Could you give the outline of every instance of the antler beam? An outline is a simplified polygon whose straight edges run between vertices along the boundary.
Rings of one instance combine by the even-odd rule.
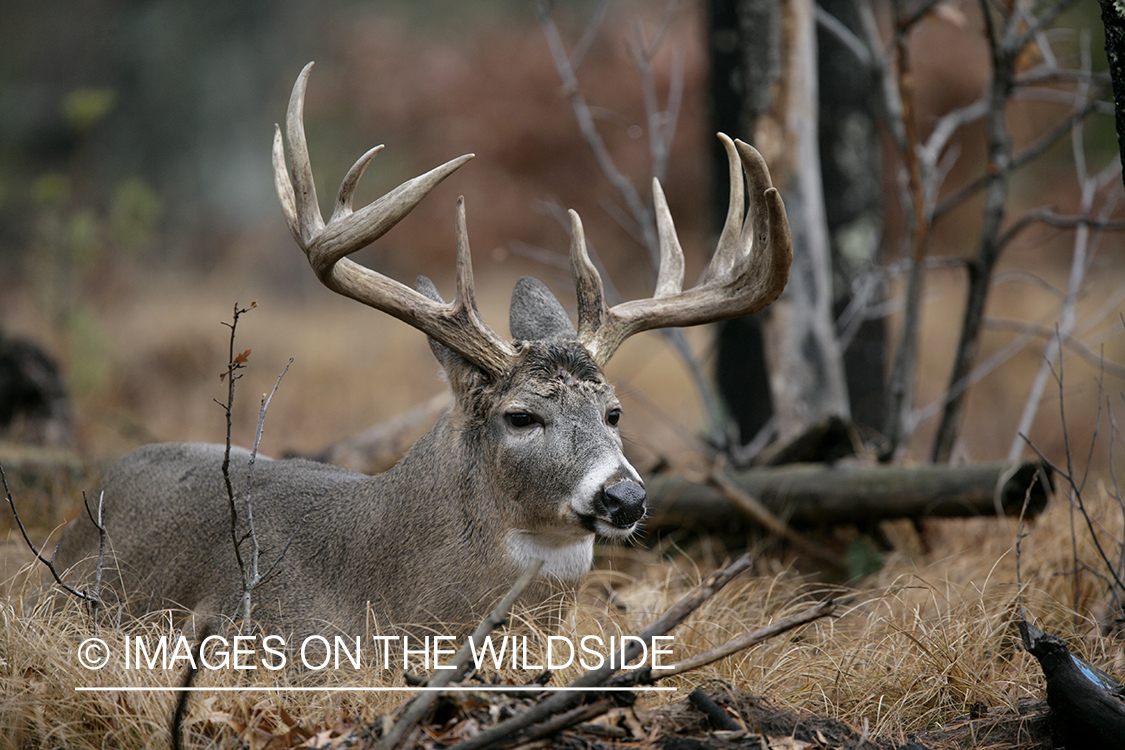
[[[371,270],[345,257],[377,240],[408,214],[434,187],[474,156],[466,154],[404,183],[372,203],[354,212],[352,206],[354,193],[362,174],[383,146],[373,148],[358,159],[342,181],[332,215],[325,224],[318,204],[303,123],[303,104],[312,62],[302,70],[293,88],[286,117],[286,132],[292,165],[287,170],[285,147],[280,126],[275,126],[273,162],[277,192],[291,233],[304,251],[319,280],[331,290],[396,317],[458,353],[493,376],[505,371],[515,356],[515,349],[484,322],[476,308],[463,198],[458,199],[456,226],[457,242],[457,287],[455,299],[448,303],[438,302],[396,281]]]
[[[682,288],[684,268],[683,254],[662,189],[657,180],[652,181],[661,257],[654,297],[607,307],[601,278],[588,255],[581,221],[576,212],[570,211],[572,226],[571,263],[579,309],[578,338],[602,367],[626,338],[641,331],[669,327],[689,326],[744,316],[764,309],[780,295],[787,281],[792,261],[792,243],[784,206],[778,190],[774,188],[766,164],[757,150],[742,141],[733,141],[721,132],[719,136],[728,156],[731,189],[728,214],[714,254],[699,284],[686,292]],[[745,219],[744,175],[749,187],[749,214]]]

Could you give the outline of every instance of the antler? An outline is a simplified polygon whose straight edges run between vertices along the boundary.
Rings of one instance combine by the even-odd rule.
[[[326,225],[320,213],[303,125],[303,106],[307,82],[313,63],[309,63],[302,71],[294,86],[287,111],[286,126],[292,164],[287,171],[285,149],[280,127],[275,125],[273,160],[277,193],[291,233],[304,251],[318,278],[327,288],[389,314],[422,331],[494,376],[504,371],[515,356],[515,349],[484,322],[476,307],[463,197],[458,199],[456,219],[457,251],[457,296],[449,303],[438,302],[396,281],[355,263],[345,256],[374,242],[408,214],[435,186],[474,156],[468,153],[408,181],[358,211],[352,211],[353,194],[364,171],[383,146],[374,147],[358,159],[342,181],[332,215]]]
[[[571,265],[576,287],[579,317],[578,338],[602,367],[625,339],[636,333],[657,328],[689,326],[747,315],[764,309],[780,295],[788,279],[792,258],[792,241],[780,193],[773,187],[767,166],[757,149],[718,133],[728,155],[731,190],[727,217],[713,256],[698,286],[683,292],[684,258],[660,182],[652,180],[661,258],[653,298],[629,301],[607,308],[601,279],[588,255],[581,221],[577,213],[570,210],[572,225]],[[750,215],[744,221],[743,173],[749,184]]]

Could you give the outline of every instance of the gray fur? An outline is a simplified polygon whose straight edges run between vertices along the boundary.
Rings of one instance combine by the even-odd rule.
[[[519,279],[514,288],[511,302],[509,324],[511,334],[514,339],[527,341],[542,340],[573,340],[577,335],[571,320],[562,305],[548,288],[535,277],[526,276]]]
[[[525,604],[539,604],[575,583],[574,574],[588,568],[592,531],[623,538],[632,534],[645,509],[639,477],[622,454],[620,436],[606,416],[618,406],[613,390],[584,348],[572,340],[520,342],[518,360],[509,371],[493,379],[438,343],[434,349],[456,397],[451,411],[388,472],[372,477],[309,461],[257,459],[252,492],[256,529],[265,568],[286,550],[273,575],[253,593],[253,617],[266,631],[292,635],[424,632],[427,627],[455,633],[468,632],[511,585],[529,554],[559,554],[547,567],[568,580],[548,576],[525,595]],[[102,481],[110,553],[115,562],[106,574],[107,598],[121,597],[134,615],[167,606],[213,621],[234,615],[241,589],[221,468],[222,445],[166,444],[143,447],[125,457]],[[66,529],[57,553],[59,568],[78,565],[74,579],[88,575],[99,544],[97,532],[83,514]],[[517,329],[525,333],[558,331],[558,321],[546,324],[539,303],[513,306]],[[248,451],[235,449],[230,472],[241,509]],[[623,482],[631,484],[627,496],[641,499],[623,513],[604,491]],[[530,427],[514,427],[507,416],[513,411],[534,414],[538,422]],[[428,296],[437,290],[418,282]]]

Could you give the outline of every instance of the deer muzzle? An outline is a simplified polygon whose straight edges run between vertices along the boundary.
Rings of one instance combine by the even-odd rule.
[[[630,530],[645,515],[647,494],[643,486],[630,480],[624,480],[604,487],[595,500],[594,510],[598,518],[621,530]]]

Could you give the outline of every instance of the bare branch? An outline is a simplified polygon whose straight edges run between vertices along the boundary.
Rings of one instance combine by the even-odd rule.
[[[609,0],[598,0],[591,12],[591,18],[581,36],[569,55],[569,60],[572,68],[576,70],[580,67],[583,60],[596,38],[605,19],[609,4]]]
[[[986,318],[984,322],[985,327],[997,330],[1016,331],[1022,333],[1029,333],[1045,340],[1049,340],[1057,335],[1061,340],[1063,345],[1068,347],[1083,359],[1094,366],[1103,367],[1109,373],[1119,377],[1125,377],[1125,365],[1118,364],[1113,362],[1105,362],[1101,355],[1082,343],[1079,339],[1072,334],[1066,334],[1046,326],[1024,321],[990,318]]]
[[[911,231],[906,249],[910,264],[902,329],[888,382],[885,432],[887,439],[881,454],[881,460],[893,460],[908,441],[913,428],[910,417],[916,382],[917,352],[920,338],[923,273],[930,225],[927,208],[927,196],[936,190],[934,170],[937,155],[930,157],[920,148],[914,109],[914,76],[911,65],[908,41],[909,26],[898,25],[895,34],[895,63],[893,71],[888,71],[888,76],[893,75],[895,85],[885,87],[895,91],[896,111],[902,119],[895,129],[902,134],[901,152],[907,166],[909,201],[904,200],[904,210],[908,202],[910,210],[907,214]]]
[[[246,564],[241,552],[241,546],[243,539],[239,539],[238,524],[238,512],[230,470],[230,462],[232,443],[233,410],[236,380],[243,377],[237,373],[244,368],[250,349],[236,356],[235,351],[235,342],[237,326],[240,316],[257,305],[253,302],[249,308],[240,308],[236,302],[233,308],[233,317],[230,323],[222,322],[230,331],[228,350],[228,362],[226,370],[220,377],[226,377],[228,387],[226,403],[218,402],[224,408],[226,423],[226,433],[224,454],[221,470],[228,501],[231,540],[233,544],[234,552],[242,580],[242,590],[247,590],[248,572]]]
[[[652,232],[653,241],[644,243],[647,250],[655,246],[655,227],[651,226],[653,214],[629,179],[618,170],[595,124],[590,108],[580,90],[576,76],[549,8],[545,2],[538,2],[535,7],[551,54],[562,81],[563,89],[572,106],[581,133],[591,150],[603,174],[625,201],[634,217],[645,217],[645,221],[639,223],[645,236]],[[650,257],[653,267],[657,264],[658,256]]]
[[[480,642],[498,627],[507,621],[508,614],[517,599],[538,574],[544,562],[541,558],[537,558],[528,565],[503,598],[481,622],[470,637],[457,652],[449,669],[437,670],[434,675],[427,683],[428,688],[443,687],[459,679],[465,674],[473,655],[473,644]],[[441,694],[436,691],[427,691],[416,696],[406,708],[401,717],[379,743],[378,750],[391,750],[401,743]]]
[[[1063,432],[1066,467],[1065,471],[1048,460],[1034,444],[1029,442],[1030,446],[1047,466],[1064,477],[1070,488],[1072,507],[1076,507],[1082,516],[1096,550],[1115,586],[1121,591],[1125,591],[1125,581],[1119,573],[1118,568],[1109,558],[1094,527],[1094,522],[1084,502],[1082,494],[1091,462],[1088,456],[1082,479],[1076,478],[1065,413],[1065,400],[1063,388],[1063,372],[1060,361],[1060,369],[1054,374],[1059,393],[1059,403],[1060,415]],[[1076,546],[1073,553],[1076,569],[1078,565]],[[1091,451],[1095,441],[1091,439]],[[1078,606],[1074,606],[1077,617]]]
[[[677,602],[640,634],[639,639],[642,643],[651,641],[653,637],[665,634],[685,619],[701,605],[751,564],[752,558],[747,553],[726,567],[715,572]],[[453,746],[450,750],[477,750],[490,747],[496,742],[526,727],[568,710],[586,694],[581,691],[555,693],[527,710]],[[590,687],[594,693],[618,668],[611,665],[623,664],[636,657],[639,648],[633,640],[615,658],[607,660],[600,668],[587,672],[572,682],[568,687]]]
[[[662,669],[658,674],[654,674],[650,666],[645,666],[633,671],[612,678],[607,684],[615,686],[646,684],[687,672],[707,665],[800,626],[833,614],[837,603],[833,599],[815,604],[802,612],[735,638],[720,646],[679,662],[670,669]]]
[[[254,523],[252,498],[253,474],[261,438],[264,431],[264,423],[267,409],[281,382],[294,360],[291,357],[278,377],[270,393],[262,398],[253,446],[247,464],[245,502],[248,528],[247,535],[253,544],[249,572],[243,574],[243,588],[240,607],[242,620],[249,620],[251,609],[251,593],[260,583],[262,579],[259,569],[261,551]],[[284,555],[284,549],[270,568],[274,568]],[[288,548],[300,527],[299,526],[285,547]]]
[[[1059,214],[1048,208],[1039,208],[1027,212],[1011,225],[999,239],[1002,244],[1007,245],[1022,231],[1035,223],[1043,223],[1053,227],[1062,229],[1093,228],[1105,231],[1120,231],[1125,230],[1125,218],[1105,218],[1087,214],[1077,215],[1069,215]]]
[[[1010,170],[1015,171],[1036,159],[1052,147],[1062,138],[1068,135],[1074,124],[1082,120],[1097,109],[1097,102],[1090,102],[1085,106],[1076,110],[1021,152],[1010,158]],[[984,174],[969,182],[944,199],[934,208],[931,220],[934,221],[973,196],[989,183],[989,174]]]
[[[6,501],[11,509],[22,536],[26,544],[38,561],[46,566],[57,584],[70,594],[88,603],[95,614],[103,604],[96,595],[78,590],[64,582],[54,565],[54,553],[50,559],[45,557],[37,546],[32,542],[15,505],[2,463],[0,461],[0,482],[4,487]],[[104,552],[105,527],[98,525],[101,536],[101,544]],[[99,555],[99,561],[98,576],[100,581],[100,566],[102,555]]]
[[[853,54],[859,63],[865,67],[873,67],[875,63],[875,55],[872,49],[846,25],[828,12],[818,3],[814,3],[814,11],[816,20],[820,27],[831,34]]]
[[[945,0],[923,0],[919,6],[909,13],[896,19],[895,23],[897,28],[907,32],[915,25],[922,20],[938,5]]]
[[[822,546],[815,545],[796,532],[767,508],[757,499],[737,486],[726,473],[721,456],[715,463],[708,479],[738,510],[771,533],[787,541],[805,553],[840,570],[844,570],[848,567],[845,561]]]

